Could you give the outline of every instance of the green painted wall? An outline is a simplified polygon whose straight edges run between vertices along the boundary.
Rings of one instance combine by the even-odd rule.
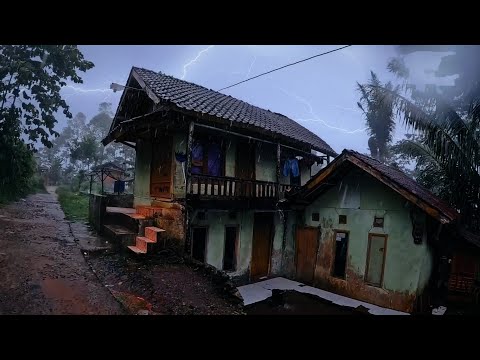
[[[239,243],[237,249],[237,266],[236,271],[229,273],[233,276],[241,276],[249,273],[252,251],[254,212],[250,210],[238,211],[236,219],[230,219],[227,211],[211,210],[207,210],[205,220],[198,220],[197,215],[198,211],[195,211],[192,220],[192,226],[208,226],[208,235],[206,254],[206,262],[218,269],[222,269],[225,243],[225,226],[230,225],[239,227]],[[283,223],[280,215],[277,211],[274,216],[274,236],[272,248],[271,268],[270,270],[271,274],[278,274],[281,272],[282,258],[281,248],[283,239]]]
[[[295,233],[297,224],[303,224],[304,222],[303,212],[299,211],[289,211],[284,213],[287,217],[286,226],[285,249],[282,255],[283,259],[281,271],[281,274],[287,277],[294,278],[295,274]]]
[[[183,168],[181,162],[176,161],[175,157],[173,158],[174,163],[173,192],[175,198],[185,198],[186,192],[186,183],[184,173],[186,176],[186,169],[185,167],[186,163],[183,164]],[[177,133],[173,135],[173,155],[175,156],[175,153],[181,153],[185,154],[187,146],[187,135],[184,133]]]
[[[142,140],[138,140],[136,144],[136,153],[135,172],[134,195],[134,205],[146,205],[150,204],[150,177],[151,155],[152,147],[151,142],[146,141]]]
[[[431,266],[431,255],[424,239],[421,245],[414,244],[412,236],[412,226],[409,213],[405,199],[369,175],[356,171],[348,174],[341,183],[331,189],[320,197],[305,209],[305,225],[322,227],[321,243],[332,239],[334,229],[349,230],[349,238],[347,268],[351,268],[355,273],[362,277],[365,275],[369,233],[388,234],[384,274],[383,288],[387,290],[412,293],[416,292],[418,287],[423,287],[430,276]],[[373,228],[374,216],[384,216],[384,228]],[[347,225],[337,223],[339,215],[347,215]],[[320,212],[320,222],[312,221],[312,212]]]
[[[301,166],[300,164],[300,169],[301,185],[303,185],[310,180],[311,176],[310,175],[310,167],[306,167],[308,166],[302,164]]]
[[[248,272],[251,258],[251,249],[253,233],[253,211],[238,211],[236,219],[230,219],[227,211],[210,210],[206,211],[206,220],[198,220],[197,215],[198,211],[194,211],[192,218],[192,226],[208,226],[208,235],[206,254],[206,262],[218,269],[222,269],[223,265],[223,261],[225,240],[225,225],[239,226],[239,232],[237,252],[237,264],[236,271],[231,273],[233,276],[238,275],[242,275]]]
[[[227,144],[225,156],[225,176],[230,177],[235,177],[235,173],[236,151],[236,147],[237,143],[235,139],[229,139],[228,143]]]
[[[277,149],[275,145],[271,144],[263,143],[259,143],[256,147],[255,153],[256,163],[255,165],[256,179],[261,181],[265,181],[276,182],[276,155]]]

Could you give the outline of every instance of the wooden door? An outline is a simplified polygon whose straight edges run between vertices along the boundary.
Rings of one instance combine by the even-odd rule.
[[[274,233],[273,228],[273,213],[254,213],[254,223],[252,245],[252,255],[250,276],[252,280],[256,280],[262,277],[268,276],[269,272],[272,246]]]
[[[237,145],[237,150],[236,161],[235,174],[237,178],[245,180],[255,180],[255,143],[239,142]],[[252,182],[245,182],[242,187],[237,190],[235,196],[245,196],[249,197],[253,196],[254,187]]]
[[[172,198],[172,174],[173,176],[172,167],[172,137],[166,137],[161,140],[163,141],[153,143],[151,168],[150,189],[150,194],[152,197],[167,198]]]
[[[315,227],[297,227],[296,232],[296,279],[301,282],[306,283],[312,283],[314,277],[314,273],[317,255],[319,231],[319,229]]]
[[[369,242],[367,260],[366,277],[365,275],[366,282],[374,286],[382,287],[385,260],[386,248],[386,244],[387,236],[380,234],[369,234]]]

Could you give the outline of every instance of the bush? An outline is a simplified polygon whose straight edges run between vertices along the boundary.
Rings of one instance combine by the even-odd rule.
[[[0,136],[0,202],[6,202],[15,200],[28,194],[39,184],[33,179],[35,168],[35,162],[32,153],[22,141],[18,139],[8,139],[4,136]]]

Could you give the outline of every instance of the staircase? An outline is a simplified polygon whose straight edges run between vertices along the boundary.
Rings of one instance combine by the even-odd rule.
[[[131,208],[107,207],[106,211],[104,229],[105,233],[110,237],[122,248],[127,248],[137,254],[146,254],[149,248],[147,244],[157,244],[159,239],[159,234],[164,233],[165,230],[154,226],[154,217],[162,215],[162,209],[150,206],[139,206],[135,209]],[[164,247],[166,239],[164,237]],[[133,243],[136,245],[131,245]]]
[[[145,228],[145,236],[136,236],[136,246],[128,246],[128,250],[129,249],[137,254],[146,254],[148,249],[148,244],[156,244],[158,240],[158,234],[166,231],[157,227],[151,226]]]

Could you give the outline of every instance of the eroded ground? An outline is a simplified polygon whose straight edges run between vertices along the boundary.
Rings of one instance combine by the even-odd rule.
[[[156,256],[143,257],[135,254],[101,253],[93,253],[88,256],[88,261],[104,284],[108,287],[119,300],[126,303],[132,313],[146,312],[155,314],[172,315],[220,315],[243,314],[242,307],[224,288],[224,283],[217,280],[213,274],[204,268],[184,263],[183,259],[172,253],[167,252]]]
[[[144,258],[128,254],[119,254],[111,251],[108,241],[89,232],[86,224],[67,221],[57,199],[54,188],[49,188],[49,194],[36,194],[0,209],[0,314],[195,314],[242,314],[242,309],[223,288],[223,282],[215,282],[211,274],[204,268],[185,264],[182,259],[171,253],[165,253],[154,257]]]
[[[0,209],[0,314],[125,314],[123,308],[90,270],[70,229],[54,193],[55,188],[50,188],[48,194],[36,194]]]

